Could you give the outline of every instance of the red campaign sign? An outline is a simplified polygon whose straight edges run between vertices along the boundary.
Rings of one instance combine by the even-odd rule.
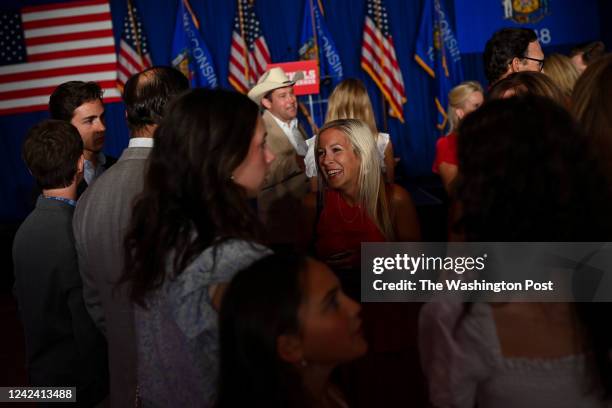
[[[289,78],[292,79],[299,72],[303,72],[303,79],[297,81],[294,87],[294,91],[296,96],[314,94],[318,94],[320,82],[318,66],[317,60],[306,60],[304,61],[300,61],[268,64],[266,69],[268,70],[274,67],[281,67]]]

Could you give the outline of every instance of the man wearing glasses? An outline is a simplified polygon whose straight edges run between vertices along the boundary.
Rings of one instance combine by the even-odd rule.
[[[498,31],[487,41],[483,57],[484,61],[485,74],[491,86],[498,81],[515,72],[524,71],[542,71],[544,60],[544,54],[534,31],[530,29],[522,28],[505,28]]]

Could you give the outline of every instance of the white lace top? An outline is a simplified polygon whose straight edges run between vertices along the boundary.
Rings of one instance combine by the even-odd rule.
[[[585,355],[581,354],[549,359],[503,357],[490,304],[475,303],[466,315],[463,303],[433,302],[425,305],[421,311],[419,329],[419,342],[423,369],[428,379],[431,404],[436,407],[497,408],[531,407],[546,408],[585,408],[610,406],[603,403],[591,382]]]
[[[316,155],[314,151],[316,139],[316,136],[314,136],[306,140],[306,144],[308,145],[308,149],[306,155],[304,159],[306,172],[307,177],[311,178],[317,176]],[[378,133],[378,136],[376,142],[379,155],[381,162],[381,167],[384,173],[386,169],[384,161],[384,153],[390,140],[389,134],[385,133]]]

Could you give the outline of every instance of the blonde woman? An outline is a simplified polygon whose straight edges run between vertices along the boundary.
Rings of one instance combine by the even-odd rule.
[[[320,194],[312,193],[305,199],[306,216],[306,226],[315,226],[314,239],[311,231],[306,231],[307,237],[315,246],[317,257],[336,270],[358,272],[360,264],[360,246],[362,242],[417,241],[421,237],[415,208],[408,192],[398,185],[383,183],[380,158],[370,127],[358,120],[350,119],[342,119],[327,123],[320,131],[316,141],[317,163],[318,173],[323,174]],[[359,273],[351,274],[359,280]]]
[[[420,230],[416,210],[408,192],[398,185],[384,182],[381,169],[381,159],[370,127],[362,121],[351,119],[341,119],[326,123],[318,134],[316,142],[317,164],[321,188],[317,193],[310,193],[305,199],[306,216],[302,217],[307,226],[304,230],[313,246],[317,257],[329,266],[341,281],[343,290],[350,298],[359,299],[361,288],[361,244],[367,242],[420,241]],[[395,364],[407,355],[411,337],[410,329],[406,329],[410,324],[410,311],[397,304],[371,303],[363,306],[363,328],[365,336],[373,344],[362,366],[356,370],[349,390],[372,379],[369,367],[375,366],[382,371],[396,372],[406,368]],[[391,387],[378,385],[368,391],[370,395],[392,393]]]
[[[546,57],[544,65],[543,72],[546,75],[557,85],[569,102],[576,82],[580,74],[576,68],[572,63],[570,58],[561,54],[553,54]]]
[[[381,161],[381,167],[385,181],[391,183],[394,181],[394,172],[395,162],[392,143],[389,134],[378,132],[371,102],[363,82],[357,79],[346,79],[338,84],[330,96],[328,102],[328,107],[325,122],[341,119],[357,119],[366,123],[374,137]],[[317,168],[314,147],[316,138],[314,137],[307,141],[309,149],[305,159],[306,171],[306,175],[312,179],[311,185],[316,192],[317,188]]]
[[[468,114],[474,111],[480,107],[484,100],[484,95],[482,86],[477,81],[465,81],[455,87],[449,92],[448,97],[449,104],[447,113],[449,128],[449,132],[446,136],[439,139],[436,144],[436,155],[432,169],[434,173],[439,174],[446,190],[449,191],[449,186],[457,174],[458,169],[457,152],[457,137],[456,130],[461,120]]]

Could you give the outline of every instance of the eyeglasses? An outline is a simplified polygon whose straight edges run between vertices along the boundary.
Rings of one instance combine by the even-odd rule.
[[[544,64],[544,59],[538,59],[525,56],[522,58],[525,59],[535,61],[538,63],[539,71],[541,72],[543,68]]]

